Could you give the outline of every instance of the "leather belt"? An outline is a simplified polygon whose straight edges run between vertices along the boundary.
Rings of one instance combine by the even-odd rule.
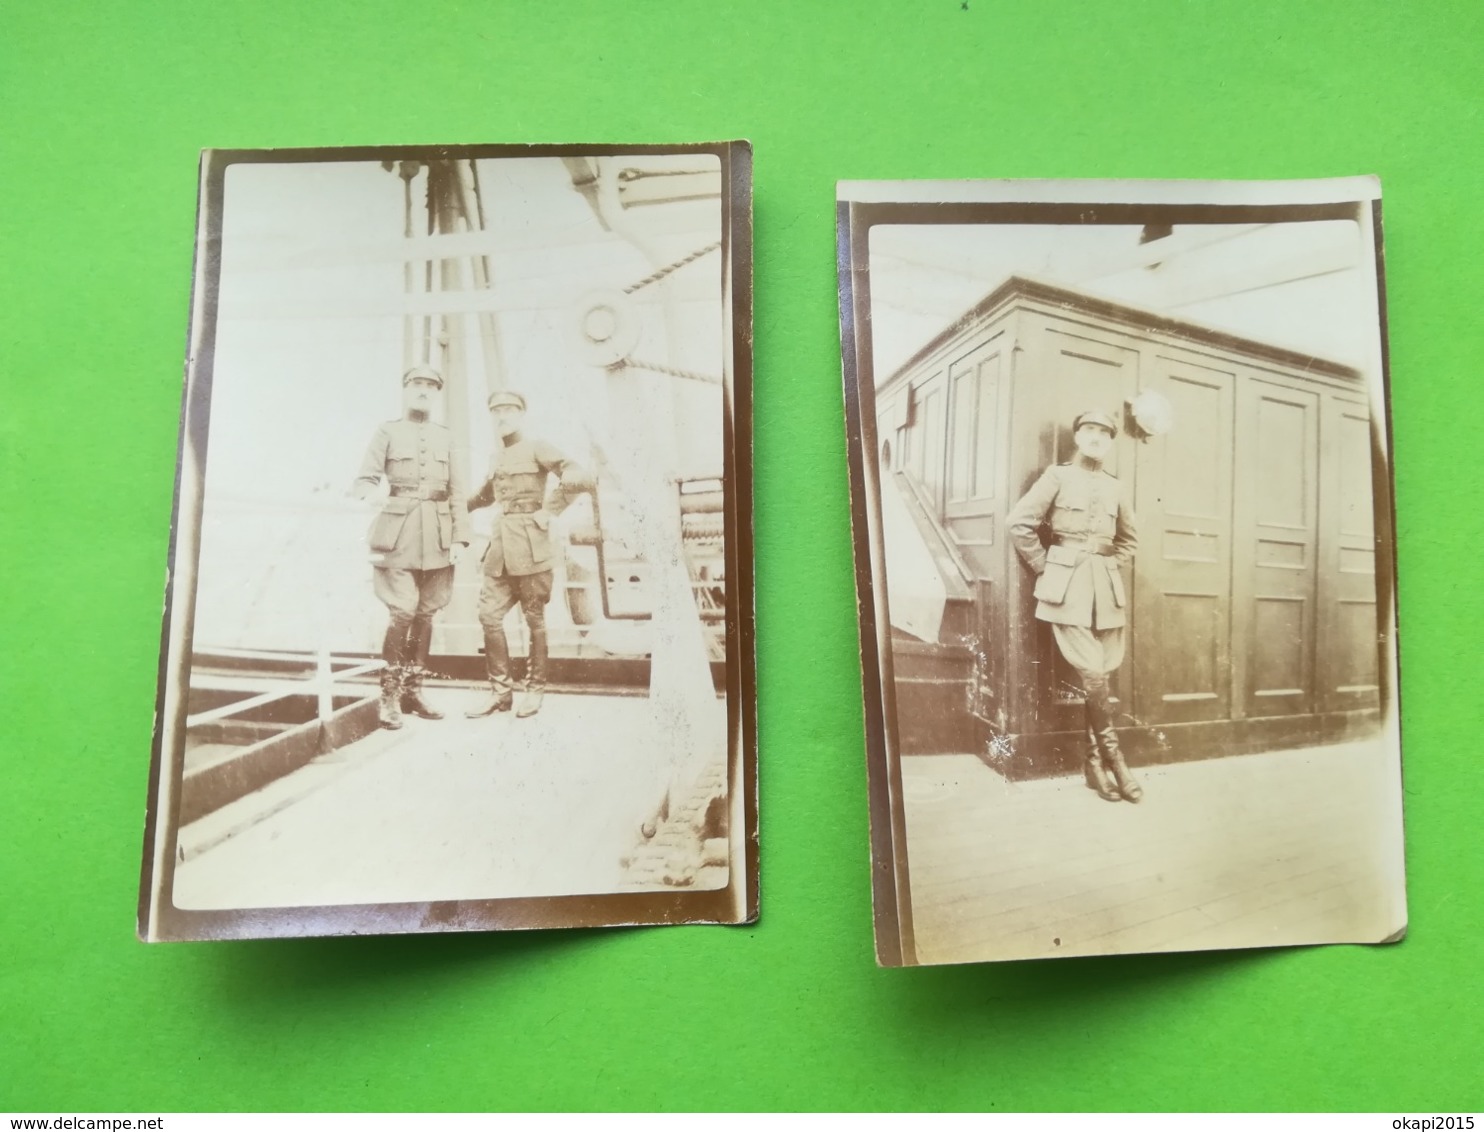
[[[1110,556],[1115,552],[1111,541],[1091,538],[1057,538],[1056,545],[1078,550],[1082,550],[1092,555]]]
[[[437,489],[419,486],[414,487],[392,486],[390,494],[395,497],[413,497],[428,501],[439,502],[447,501],[449,497],[449,490],[441,488]]]
[[[540,501],[518,500],[502,504],[502,511],[508,515],[516,515],[531,514],[541,510],[543,505]]]

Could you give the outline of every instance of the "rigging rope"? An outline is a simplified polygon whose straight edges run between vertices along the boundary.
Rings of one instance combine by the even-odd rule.
[[[661,364],[628,359],[624,359],[609,368],[615,371],[625,369],[641,369],[656,373],[713,385],[724,385],[724,378]]]
[[[630,295],[654,283],[661,281],[669,275],[721,247],[721,241],[719,240],[689,254],[677,261],[658,269],[649,275],[623,289],[623,294]]]

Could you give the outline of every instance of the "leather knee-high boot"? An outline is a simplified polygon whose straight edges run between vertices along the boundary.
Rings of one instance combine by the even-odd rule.
[[[1132,775],[1120,750],[1112,716],[1107,684],[1104,680],[1087,689],[1088,721],[1096,737],[1104,768],[1120,796],[1129,802],[1138,803],[1143,797],[1142,788]]]
[[[403,725],[400,705],[401,691],[410,625],[410,619],[403,616],[393,615],[384,638],[382,654],[385,666],[381,673],[378,709],[378,721],[381,727],[388,729],[400,729]]]
[[[541,708],[545,690],[548,655],[547,631],[544,623],[529,626],[530,647],[525,684],[526,694],[517,713],[517,718],[525,718],[535,715]]]
[[[493,629],[486,627],[484,633],[487,678],[491,687],[491,697],[465,713],[468,718],[479,718],[510,710],[513,705],[513,685],[509,676],[510,661],[507,639],[502,627]]]
[[[401,711],[430,720],[444,719],[444,713],[430,706],[422,696],[422,686],[431,643],[432,615],[416,615],[413,620],[408,635],[408,662],[402,684]]]
[[[1122,796],[1111,780],[1103,763],[1096,732],[1090,718],[1092,713],[1088,712],[1089,722],[1085,733],[1087,744],[1084,755],[1084,775],[1087,786],[1094,791],[1104,800],[1115,802],[1121,800]]]

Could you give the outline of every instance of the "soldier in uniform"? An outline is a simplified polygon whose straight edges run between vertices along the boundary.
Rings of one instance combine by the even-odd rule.
[[[444,383],[437,370],[416,365],[403,378],[404,415],[381,425],[371,439],[353,491],[361,500],[370,500],[384,477],[390,490],[371,526],[368,542],[374,555],[373,584],[377,598],[389,609],[390,619],[384,640],[379,719],[383,728],[401,728],[403,711],[433,720],[444,717],[422,697],[422,683],[430,649],[433,617],[450,599],[455,564],[470,541],[462,480],[451,459],[451,431],[431,418]]]
[[[1121,568],[1132,561],[1137,544],[1135,519],[1122,484],[1102,467],[1118,433],[1114,419],[1101,411],[1086,411],[1072,422],[1076,456],[1071,462],[1049,467],[1008,514],[1009,533],[1019,554],[1035,574],[1036,618],[1051,624],[1060,652],[1079,673],[1084,688],[1087,735],[1084,771],[1087,784],[1105,800],[1139,802],[1143,791],[1130,773],[1119,748],[1110,704],[1109,678],[1124,659],[1128,603]],[[1044,527],[1050,540],[1044,545],[1040,533]]]
[[[530,644],[523,700],[516,717],[532,717],[540,708],[545,690],[548,651],[545,609],[553,590],[551,520],[592,484],[585,474],[550,443],[526,436],[522,430],[526,409],[525,397],[514,391],[499,391],[489,396],[488,405],[496,435],[496,452],[492,455],[490,476],[468,502],[469,511],[491,506],[499,507],[484,560],[484,573],[479,602],[479,616],[484,635],[487,674],[491,687],[491,699],[466,713],[472,719],[512,709],[514,692],[504,620],[518,603],[529,630]],[[548,497],[548,482],[553,475],[558,482]]]

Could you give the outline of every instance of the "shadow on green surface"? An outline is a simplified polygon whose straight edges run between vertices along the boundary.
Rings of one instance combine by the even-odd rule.
[[[604,945],[623,929],[544,930],[357,936],[215,943],[208,947],[217,976],[212,982],[217,1006],[230,1011],[237,1008],[255,1014],[266,1010],[334,1007],[341,1004],[396,998],[464,981],[484,995],[504,984],[526,978],[531,968],[552,959]]]
[[[1155,1004],[1166,1004],[1184,991],[1258,969],[1304,948],[1276,948],[1088,957],[956,965],[899,972],[902,980],[890,998],[905,1022],[915,1029],[950,1033],[956,1029],[981,1030],[986,1020],[1007,1021],[1051,1031],[1063,1026],[1069,1013],[1082,1019],[1123,1020]]]

